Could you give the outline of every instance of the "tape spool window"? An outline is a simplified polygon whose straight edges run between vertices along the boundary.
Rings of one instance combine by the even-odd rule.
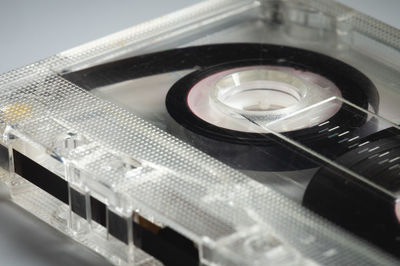
[[[368,78],[352,67],[331,57],[311,51],[289,47],[266,44],[240,43],[231,43],[188,47],[169,50],[124,59],[65,74],[65,78],[90,91],[107,90],[109,99],[171,134],[227,164],[235,168],[260,171],[271,170],[290,170],[310,168],[314,165],[307,159],[296,155],[289,149],[282,147],[265,131],[264,126],[268,126],[271,130],[284,133],[290,138],[305,144],[311,144],[317,152],[332,158],[341,153],[343,147],[330,138],[331,132],[322,131],[317,125],[329,120],[332,125],[342,125],[344,131],[348,126],[352,130],[363,125],[365,121],[363,116],[348,116],[340,101],[333,101],[314,109],[305,116],[295,116],[290,121],[285,118],[322,101],[337,96],[350,101],[365,109],[374,98],[375,88]],[[284,164],[269,155],[279,154],[292,158]],[[119,90],[120,85],[123,91],[117,98],[112,94]],[[274,123],[283,119],[290,123]],[[268,100],[260,103],[259,98]]]

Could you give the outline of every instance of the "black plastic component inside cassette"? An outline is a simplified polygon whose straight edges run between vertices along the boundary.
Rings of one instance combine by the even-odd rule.
[[[171,228],[167,227],[161,228],[153,224],[142,217],[131,217],[125,218],[120,216],[107,208],[105,204],[95,198],[90,196],[89,198],[91,207],[90,213],[92,220],[107,228],[110,235],[128,244],[128,223],[132,223],[133,230],[133,243],[144,251],[152,255],[162,262],[166,265],[198,265],[198,251],[193,242],[178,233]],[[16,150],[13,150],[14,166],[15,173],[22,177],[61,201],[71,206],[71,210],[82,218],[87,218],[87,212],[85,202],[85,195],[70,187],[66,181]]]
[[[385,248],[398,256],[400,247],[399,239],[400,235],[400,208],[397,198],[381,192],[376,186],[380,186],[395,193],[400,190],[400,181],[399,177],[400,169],[400,131],[395,128],[389,128],[366,137],[360,141],[361,145],[356,146],[337,158],[336,161],[368,179],[371,183],[363,182],[352,176],[345,173],[339,174],[328,167],[323,167],[317,172],[308,186],[304,195],[303,204],[309,208],[335,222]]]

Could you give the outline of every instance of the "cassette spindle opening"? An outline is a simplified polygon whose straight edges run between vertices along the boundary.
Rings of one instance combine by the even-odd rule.
[[[276,116],[276,112],[282,112],[287,113],[291,111],[292,107],[298,104],[307,93],[308,88],[303,81],[288,73],[280,71],[265,69],[250,69],[231,73],[224,77],[216,83],[214,88],[211,93],[210,98],[220,110],[231,115],[244,115],[249,114],[258,116],[269,117],[273,120]]]

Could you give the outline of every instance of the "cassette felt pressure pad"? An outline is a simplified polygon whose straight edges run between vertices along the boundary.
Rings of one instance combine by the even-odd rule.
[[[0,118],[2,131],[0,181],[9,192],[11,200],[117,265],[397,265],[400,261],[400,209],[399,200],[400,178],[400,116],[399,31],[337,3],[325,0],[302,1],[267,0],[261,1],[217,1],[206,2],[67,51],[31,65],[0,76]]]

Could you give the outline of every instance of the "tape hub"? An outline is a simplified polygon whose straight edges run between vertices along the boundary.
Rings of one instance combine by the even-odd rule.
[[[339,105],[324,110],[323,115],[319,115],[313,120],[306,116],[290,123],[274,123],[280,120],[290,116],[324,99],[340,95],[340,91],[332,82],[321,76],[308,71],[303,71],[288,67],[261,65],[238,67],[217,72],[207,76],[196,83],[187,93],[186,103],[191,112],[201,119],[216,126],[236,131],[256,133],[262,132],[261,126],[249,121],[256,121],[265,125],[271,125],[273,129],[279,132],[286,132],[309,127],[316,123],[322,122],[332,116],[340,109]]]
[[[211,100],[219,110],[234,116],[255,116],[260,117],[264,120],[276,119],[277,116],[289,113],[298,105],[301,105],[301,103],[307,93],[308,88],[305,82],[291,74],[281,71],[269,69],[249,69],[231,73],[217,81],[210,95]]]
[[[266,87],[262,88],[252,88],[244,89],[239,91],[233,92],[229,95],[224,95],[219,99],[226,107],[242,111],[260,112],[267,111],[272,111],[286,108],[298,103],[299,100],[294,93],[289,93],[282,90],[272,88],[273,86],[269,88]]]

